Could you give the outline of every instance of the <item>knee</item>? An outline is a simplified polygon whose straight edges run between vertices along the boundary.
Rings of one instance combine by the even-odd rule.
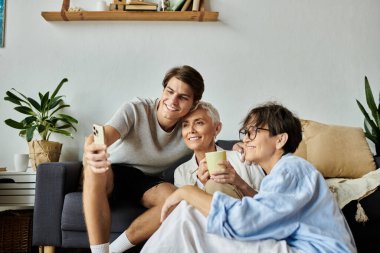
[[[223,191],[224,187],[225,186],[221,183],[218,183],[213,180],[208,180],[205,185],[205,191],[210,194],[212,194],[217,191]]]
[[[112,176],[108,171],[104,173],[94,173],[92,170],[84,168],[83,176],[83,190],[84,194],[88,193],[89,192],[95,193],[104,192],[108,192],[110,187],[110,183],[113,180],[109,177],[113,177]]]
[[[164,182],[164,183],[159,184],[157,187],[158,192],[159,196],[163,196],[164,198],[164,200],[172,194],[177,188],[172,184]]]
[[[143,205],[147,207],[157,206],[163,204],[166,199],[176,190],[176,187],[172,184],[164,182],[157,185],[146,192],[144,194],[142,200]]]

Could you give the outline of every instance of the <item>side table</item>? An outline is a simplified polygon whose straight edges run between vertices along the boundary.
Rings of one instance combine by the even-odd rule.
[[[0,172],[0,211],[12,209],[33,209],[34,205],[35,190],[36,178],[36,172],[32,170],[28,170],[27,172],[16,172],[10,171]]]

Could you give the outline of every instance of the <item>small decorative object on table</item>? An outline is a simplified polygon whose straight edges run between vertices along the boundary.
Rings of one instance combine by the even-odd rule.
[[[158,10],[163,11],[168,11],[170,6],[170,1],[168,0],[158,0],[160,1]]]
[[[96,6],[96,10],[99,11],[108,11],[109,9],[108,5],[107,5],[106,1],[102,0],[101,0],[97,2]]]
[[[27,170],[29,162],[29,155],[27,154],[15,154],[14,157],[14,170],[17,172],[25,172]]]
[[[68,10],[68,12],[79,12],[83,11],[83,8],[79,7],[70,7]]]
[[[113,11],[123,11],[125,10],[126,0],[113,0],[113,3],[110,4],[110,10]]]

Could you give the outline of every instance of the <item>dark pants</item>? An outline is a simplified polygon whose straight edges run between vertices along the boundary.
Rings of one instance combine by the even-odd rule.
[[[139,204],[144,194],[144,193],[153,187],[163,182],[162,178],[148,175],[145,174],[141,171],[135,168],[125,164],[112,164],[112,168],[114,176],[114,188],[112,193],[110,197],[110,202],[116,201],[125,200],[131,201]]]

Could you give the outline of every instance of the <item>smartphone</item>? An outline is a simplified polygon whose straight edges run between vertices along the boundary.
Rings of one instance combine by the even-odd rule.
[[[97,144],[105,144],[104,127],[99,125],[94,124],[93,127],[94,143]]]

